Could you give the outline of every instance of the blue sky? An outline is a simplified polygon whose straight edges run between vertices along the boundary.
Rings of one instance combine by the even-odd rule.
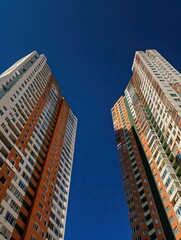
[[[67,100],[78,119],[78,127],[74,162],[65,240],[131,240],[126,204],[122,188],[111,117],[110,109],[122,93],[131,76],[131,68],[135,50],[157,49],[177,70],[181,71],[181,34],[180,29],[181,1],[155,0],[150,1],[140,0],[38,0],[25,1],[21,0],[13,1],[1,0],[0,29],[0,72],[2,72],[17,60],[34,50],[45,54],[54,75],[61,87],[61,93]]]

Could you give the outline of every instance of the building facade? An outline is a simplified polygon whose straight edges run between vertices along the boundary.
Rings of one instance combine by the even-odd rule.
[[[125,90],[125,96],[120,97],[111,110],[117,147],[118,154],[121,167],[121,171],[128,209],[133,240],[148,239],[181,239],[181,140],[181,74],[176,70],[155,50],[148,50],[145,52],[136,52],[132,68],[133,73],[132,77]]]
[[[30,240],[46,239],[51,240],[64,239],[64,235],[72,167],[77,123],[77,120],[66,101],[59,93],[59,87],[48,66],[46,57],[34,51],[17,62],[2,74],[0,76],[0,114],[1,118],[0,127],[0,212],[0,239],[13,239],[17,240],[22,239]]]

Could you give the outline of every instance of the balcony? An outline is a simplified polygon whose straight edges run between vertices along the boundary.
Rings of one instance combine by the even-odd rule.
[[[146,216],[150,213],[149,208],[145,213],[144,211],[144,216]]]
[[[151,236],[155,231],[154,227],[153,229],[148,232],[149,236]]]
[[[5,161],[5,159],[2,153],[0,151],[0,169],[1,169]]]
[[[140,182],[141,184],[141,179],[139,179],[136,183],[138,186]]]
[[[170,148],[167,144],[167,147],[165,151],[166,155],[169,156],[171,152]]]
[[[139,175],[140,177],[139,171],[135,176],[136,179]]]
[[[176,171],[175,171],[178,177],[181,177],[181,170],[180,166],[177,166]]]
[[[17,139],[12,133],[10,133],[9,138],[14,144],[15,144],[15,143]]]
[[[143,191],[143,187],[142,185],[139,189],[138,187],[138,191],[141,192],[142,189]]]
[[[140,197],[140,199],[142,199],[146,196],[144,192]]]
[[[181,183],[181,175],[179,178],[179,182]]]
[[[164,141],[162,145],[165,150],[167,147],[168,146],[166,141]]]
[[[181,199],[179,198],[176,203],[174,207],[175,212],[176,210],[177,208],[178,210],[178,206],[179,207],[181,203]]]
[[[178,166],[178,162],[177,164],[176,158],[172,163],[172,166],[175,170]]]
[[[174,154],[173,156],[172,151],[168,157],[169,161],[172,162],[173,162],[174,158]]]
[[[142,206],[143,208],[147,205],[147,201],[143,203]]]
[[[8,124],[12,131],[15,133],[16,137],[19,137],[20,133],[17,129],[12,123],[13,122],[9,122],[9,124]]]
[[[160,137],[160,142],[163,143],[164,139],[164,137],[162,133],[159,137]]]
[[[146,223],[147,226],[152,223],[152,219],[149,219]]]
[[[7,150],[4,145],[4,147],[3,147],[2,145],[1,152],[5,158],[7,158],[9,154],[9,150],[8,152]]]

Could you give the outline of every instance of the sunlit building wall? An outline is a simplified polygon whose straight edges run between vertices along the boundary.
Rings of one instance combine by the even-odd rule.
[[[49,240],[64,239],[64,235],[72,167],[76,132],[77,120],[66,101],[59,92],[59,87],[51,72],[44,55],[40,55],[35,51],[17,62],[2,74],[0,76],[0,115],[1,119],[0,124],[0,239],[9,239],[14,240],[24,239],[28,240],[49,239]]]
[[[133,73],[132,77],[125,90],[125,96],[120,97],[111,110],[117,147],[118,154],[121,167],[121,171],[128,209],[133,240],[146,239],[181,239],[181,140],[181,74],[176,70],[155,50],[148,50],[145,52],[136,52],[132,68]]]

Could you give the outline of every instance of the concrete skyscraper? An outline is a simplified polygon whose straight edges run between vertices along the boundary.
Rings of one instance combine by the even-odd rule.
[[[30,240],[46,239],[51,240],[64,239],[64,234],[71,176],[76,132],[77,120],[66,101],[59,93],[59,87],[50,70],[45,55],[40,55],[35,51],[21,59],[0,75],[0,115],[1,119],[0,126],[0,239],[13,239],[17,240],[22,239]]]
[[[134,240],[147,239],[177,239],[181,239],[181,74],[176,70],[155,50],[148,50],[145,52],[136,52],[132,68],[133,73],[132,77],[125,90],[125,96],[120,97],[111,110],[117,147],[118,154],[121,167],[121,171],[129,214],[130,223],[132,231],[132,237]]]

